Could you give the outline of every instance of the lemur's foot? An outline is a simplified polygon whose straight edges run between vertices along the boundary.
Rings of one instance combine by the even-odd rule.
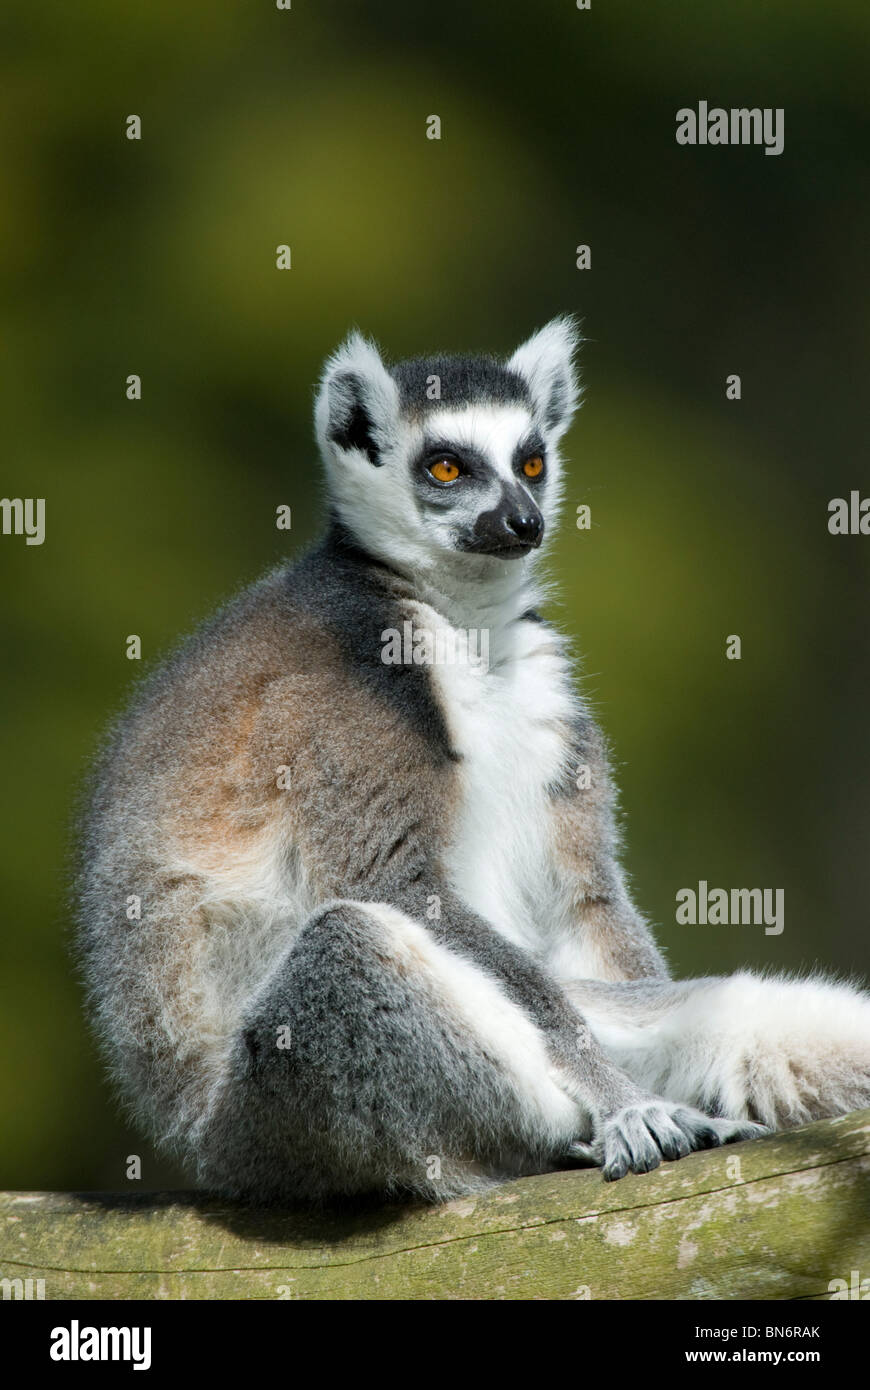
[[[663,1159],[676,1160],[693,1151],[758,1137],[769,1132],[765,1127],[754,1123],[711,1117],[687,1105],[651,1098],[621,1108],[603,1122],[599,1133],[591,1143],[576,1142],[570,1146],[566,1158],[581,1164],[601,1165],[605,1181],[617,1180],[629,1172],[644,1173],[656,1168]]]

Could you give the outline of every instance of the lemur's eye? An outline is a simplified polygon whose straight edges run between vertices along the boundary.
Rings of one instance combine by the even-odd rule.
[[[525,460],[523,464],[523,471],[526,476],[530,478],[537,478],[543,471],[544,465],[543,458],[539,455],[533,455]]]
[[[455,462],[449,459],[440,459],[429,466],[429,471],[432,476],[440,482],[453,482],[459,475],[460,469]]]

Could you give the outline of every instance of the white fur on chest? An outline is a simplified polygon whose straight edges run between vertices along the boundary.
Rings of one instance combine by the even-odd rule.
[[[550,853],[550,789],[566,769],[569,755],[565,725],[575,711],[569,668],[556,633],[541,624],[525,620],[490,633],[489,670],[465,661],[439,663],[432,666],[432,675],[453,744],[462,757],[459,772],[462,795],[461,808],[442,862],[451,885],[468,906],[517,944],[534,951],[546,951],[559,916],[557,879]],[[435,627],[444,621],[427,609],[425,621]]]

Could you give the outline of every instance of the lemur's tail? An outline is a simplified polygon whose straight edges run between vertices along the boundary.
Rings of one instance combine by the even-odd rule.
[[[754,1120],[773,1128],[784,1128],[870,1106],[870,996],[851,985],[816,976],[808,978],[766,977],[745,970],[731,977],[684,981],[574,982],[567,989],[604,1048],[640,1085],[668,1099],[679,1100],[710,1113]]]

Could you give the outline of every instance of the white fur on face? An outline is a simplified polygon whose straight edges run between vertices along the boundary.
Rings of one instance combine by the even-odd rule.
[[[482,456],[492,470],[492,478],[484,489],[479,483],[465,491],[461,482],[455,487],[455,506],[446,508],[443,514],[421,510],[420,520],[432,543],[447,552],[457,550],[462,534],[471,534],[477,517],[499,505],[505,487],[525,496],[542,514],[547,525],[555,520],[558,501],[558,458],[548,456],[546,480],[536,486],[527,484],[512,466],[517,445],[539,432],[530,409],[520,405],[498,406],[481,403],[460,408],[438,410],[427,416],[424,429],[426,437],[443,441],[461,458],[465,453]]]
[[[446,408],[434,411],[425,418],[425,434],[452,442],[460,454],[464,449],[477,452],[485,457],[502,481],[518,481],[512,467],[513,452],[519,441],[532,432],[534,425],[532,414],[524,405],[499,406],[480,403],[458,408]]]

